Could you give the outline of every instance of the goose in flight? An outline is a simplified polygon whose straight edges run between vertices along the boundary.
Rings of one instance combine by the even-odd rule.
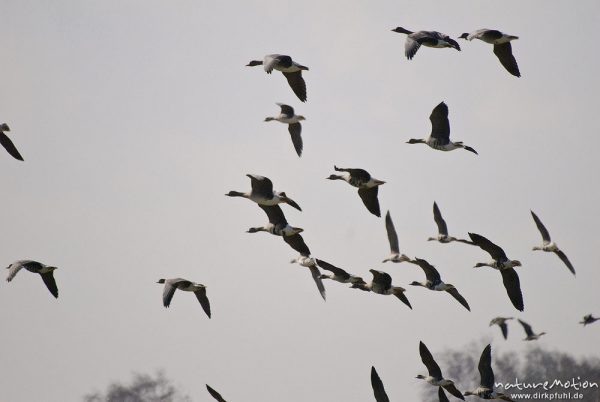
[[[201,284],[192,282],[182,278],[174,278],[170,279],[160,279],[156,282],[159,284],[164,284],[163,297],[163,305],[168,308],[174,295],[176,290],[187,291],[194,293],[204,311],[209,318],[211,318],[211,313],[210,304],[206,294],[206,286]]]
[[[409,60],[414,57],[421,45],[434,48],[454,48],[459,51],[461,50],[458,43],[447,35],[436,31],[421,31],[413,32],[401,27],[398,27],[392,30],[394,32],[407,34],[405,45],[405,55]]]
[[[518,260],[510,260],[501,248],[486,238],[475,233],[468,233],[474,244],[478,246],[483,250],[490,254],[494,261],[483,263],[476,263],[475,268],[486,266],[499,270],[502,276],[504,286],[513,305],[518,311],[523,311],[524,306],[519,277],[514,267],[522,265]]]
[[[481,355],[478,368],[480,375],[480,386],[476,389],[471,391],[467,391],[463,394],[466,396],[477,396],[482,399],[489,400],[502,400],[512,402],[514,401],[505,394],[494,391],[494,374],[491,365],[491,346],[489,343],[484,349]]]
[[[226,402],[222,396],[215,390],[207,384],[206,383],[206,387],[209,393],[213,398],[219,402]]]
[[[303,143],[301,135],[302,127],[299,121],[305,120],[305,117],[301,115],[295,115],[294,109],[290,106],[281,103],[277,103],[278,107],[279,105],[281,109],[280,115],[273,117],[266,117],[265,122],[271,121],[275,120],[288,125],[288,130],[290,134],[296,152],[299,157],[302,155],[303,147]]]
[[[265,226],[255,227],[248,229],[247,233],[254,233],[262,231],[270,233],[277,236],[282,236],[285,242],[302,255],[307,256],[311,254],[308,247],[299,233],[303,232],[303,228],[295,227],[289,225],[281,209],[278,205],[269,206],[259,205],[259,207],[266,213],[269,220],[269,224]]]
[[[291,57],[287,55],[272,54],[264,56],[263,60],[253,60],[248,63],[247,66],[254,66],[263,65],[265,72],[271,74],[274,69],[282,72],[289,84],[291,88],[296,95],[302,102],[306,102],[307,98],[305,81],[302,76],[302,70],[309,70],[309,68],[293,61]]]
[[[458,291],[454,285],[445,283],[441,279],[439,272],[430,264],[425,259],[416,258],[410,261],[412,263],[419,266],[424,272],[426,276],[426,281],[422,282],[412,281],[410,285],[423,287],[433,291],[445,291],[451,295],[464,307],[470,312],[470,308],[468,303]]]
[[[361,278],[357,276],[350,274],[344,270],[326,262],[316,258],[316,262],[319,267],[325,270],[332,272],[332,274],[324,274],[320,275],[320,279],[330,279],[341,283],[362,284],[366,284],[366,282]]]
[[[510,41],[520,39],[516,36],[506,34],[497,30],[487,29],[480,29],[470,33],[464,33],[458,38],[469,40],[478,39],[490,44],[493,44],[493,51],[502,65],[512,76],[521,77],[516,60],[512,53],[512,47]]]
[[[12,141],[5,133],[5,132],[11,131],[9,127],[5,122],[0,125],[0,143],[12,157],[23,162],[23,158],[15,146]]]
[[[315,259],[311,258],[309,254],[303,254],[291,260],[290,263],[297,263],[300,265],[309,269],[311,273],[313,279],[323,300],[326,300],[326,291],[324,285],[322,281],[322,276],[317,266]]]
[[[363,203],[369,211],[376,216],[380,218],[380,208],[378,198],[378,187],[383,184],[385,184],[385,181],[374,179],[366,170],[353,168],[340,168],[334,166],[335,171],[344,172],[344,174],[342,175],[333,174],[326,178],[332,180],[343,180],[353,186],[358,188],[358,193]]]
[[[591,315],[593,314],[588,314],[583,317],[583,320],[579,323],[582,324],[583,324],[583,326],[594,323],[596,321],[600,320],[600,318],[596,318]]]
[[[428,377],[420,374],[415,378],[422,379],[431,385],[434,386],[442,387],[451,394],[464,401],[464,397],[462,394],[455,386],[453,381],[448,379],[444,379],[440,368],[424,343],[420,340],[419,349],[421,359],[428,371]]]
[[[539,339],[541,336],[546,334],[546,332],[542,332],[538,334],[534,333],[531,326],[527,323],[519,319],[518,320],[518,321],[522,326],[526,334],[526,338],[522,339],[525,341],[530,341]]]
[[[541,250],[547,252],[554,252],[575,276],[575,270],[573,266],[563,251],[560,250],[556,244],[557,243],[552,242],[550,235],[548,231],[541,221],[533,211],[530,211],[538,229],[542,236],[543,242],[542,246],[534,246],[532,250]]]
[[[372,366],[371,371],[371,383],[374,395],[376,402],[390,402],[389,397],[388,397],[383,384],[374,366]]]
[[[471,241],[456,238],[448,235],[448,231],[446,222],[443,218],[436,202],[434,200],[433,209],[434,219],[438,228],[438,235],[435,237],[429,237],[427,241],[437,241],[444,244],[456,241],[457,242],[461,242],[467,244],[474,245]]]
[[[287,196],[285,192],[277,192],[273,190],[273,182],[268,178],[263,176],[252,174],[245,175],[251,179],[251,192],[245,192],[231,191],[224,195],[231,197],[241,197],[249,199],[260,205],[271,206],[281,203],[285,203],[300,211],[302,210],[299,205],[293,200]]]
[[[464,149],[478,155],[476,150],[468,146],[464,145],[462,141],[454,142],[450,141],[450,126],[448,116],[449,111],[447,106],[443,101],[432,110],[430,117],[432,128],[430,136],[425,139],[409,139],[408,144],[416,144],[423,143],[434,149],[442,151],[451,151],[457,149]]]
[[[33,273],[39,273],[44,283],[52,295],[56,298],[58,298],[58,289],[52,272],[57,269],[57,267],[49,266],[39,262],[31,260],[18,260],[11,264],[6,268],[9,269],[6,281],[11,282],[17,274],[23,268]]]
[[[356,288],[365,291],[371,291],[374,293],[384,295],[394,295],[412,310],[412,307],[409,301],[404,294],[405,290],[404,288],[397,286],[392,286],[392,279],[389,274],[379,270],[369,269],[373,276],[371,283],[356,283],[352,284],[351,288]]]
[[[390,261],[390,262],[399,263],[407,261],[410,261],[410,258],[404,254],[401,254],[399,250],[398,238],[389,210],[388,210],[386,214],[385,220],[386,230],[390,247],[390,256],[382,261],[384,263]]]
[[[514,317],[496,317],[491,320],[489,326],[496,325],[500,327],[504,339],[507,339],[508,331],[508,329],[506,321],[514,319]]]

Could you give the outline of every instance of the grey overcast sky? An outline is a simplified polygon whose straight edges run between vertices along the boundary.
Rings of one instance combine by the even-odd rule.
[[[115,380],[128,380],[131,373],[161,370],[195,401],[211,401],[203,385],[208,382],[229,401],[346,402],[373,401],[369,366],[375,365],[392,400],[418,400],[421,385],[414,375],[425,372],[418,354],[419,339],[435,354],[483,338],[497,351],[526,350],[522,329],[512,324],[508,341],[487,324],[494,315],[514,315],[549,333],[538,344],[577,355],[599,354],[600,324],[584,328],[577,322],[587,313],[600,314],[598,236],[600,198],[597,163],[599,60],[596,41],[600,12],[599,1],[347,1],[246,1],[68,1],[2,0],[0,91],[0,120],[11,125],[10,136],[26,160],[22,164],[1,151],[0,262],[6,266],[17,259],[34,259],[59,267],[55,274],[61,296],[55,301],[38,276],[22,271],[12,283],[0,283],[1,341],[0,400],[70,402]],[[315,256],[370,279],[369,268],[386,270],[407,292],[413,311],[394,298],[350,290],[338,283],[326,283],[328,302],[321,300],[307,270],[288,262],[297,254],[278,237],[244,232],[267,221],[265,214],[250,201],[224,197],[225,191],[249,189],[246,173],[264,174],[302,206],[302,212],[283,206],[289,222],[305,229],[304,238]],[[447,295],[408,286],[408,282],[424,278],[419,269],[407,264],[381,264],[389,251],[383,220],[368,213],[350,185],[325,180],[335,165],[364,168],[387,183],[379,191],[382,212],[391,210],[404,254],[428,259],[470,301],[470,314]],[[489,258],[483,251],[463,244],[442,245],[425,240],[436,232],[431,209],[436,200],[453,235],[465,236],[469,230],[487,236],[524,264],[519,270],[526,308],[521,315],[510,304],[498,273],[490,269],[472,270],[474,263]],[[499,64],[489,44],[460,41],[463,50],[421,48],[412,62],[404,57],[405,36],[390,31],[397,26],[415,30],[438,30],[454,37],[479,28],[495,28],[520,37],[512,46],[523,77],[513,78]],[[459,150],[447,154],[404,142],[429,134],[431,109],[443,100],[449,105],[452,137],[478,149],[479,156]],[[306,66],[307,104],[298,101],[279,72],[270,75],[244,65],[269,53],[287,53]],[[184,277],[207,285],[214,315],[209,321],[191,293],[176,294],[170,310],[161,305],[162,286],[154,283],[162,277]],[[262,121],[278,112],[275,102],[286,102],[308,118],[303,124],[304,156],[297,158],[284,125]],[[530,250],[542,241],[528,211],[535,210],[578,271],[574,278],[555,256]]]

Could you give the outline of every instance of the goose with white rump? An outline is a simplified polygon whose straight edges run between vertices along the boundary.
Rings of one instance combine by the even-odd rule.
[[[156,282],[159,284],[164,284],[163,297],[163,305],[168,308],[177,289],[182,291],[193,292],[207,316],[211,319],[211,310],[209,301],[206,294],[206,286],[202,284],[192,282],[182,278],[174,278],[170,279],[160,279]]]
[[[388,262],[400,263],[402,262],[411,261],[410,257],[400,253],[397,233],[394,226],[389,210],[386,212],[385,222],[387,235],[390,246],[390,256],[382,261],[383,263]]]
[[[271,206],[281,203],[285,203],[300,211],[302,210],[299,205],[293,200],[287,196],[285,192],[278,192],[273,190],[273,182],[268,178],[263,176],[252,174],[245,175],[251,179],[251,192],[245,192],[231,191],[224,195],[231,197],[241,197],[246,198],[260,205]]]
[[[494,44],[493,49],[494,53],[502,65],[508,72],[514,76],[519,77],[521,76],[516,60],[512,53],[512,47],[510,42],[519,38],[516,36],[507,34],[497,30],[491,29],[480,29],[470,33],[464,33],[458,38],[468,40],[478,39],[490,44]]]
[[[512,402],[514,401],[505,394],[494,391],[495,382],[493,370],[491,366],[491,346],[489,343],[484,349],[481,355],[478,366],[478,370],[480,374],[480,386],[474,390],[465,392],[463,396],[476,396],[482,399],[489,400],[502,400]]]
[[[281,103],[276,103],[281,109],[280,115],[273,117],[266,117],[264,122],[273,121],[278,121],[285,124],[288,124],[288,131],[290,134],[292,142],[298,156],[301,157],[303,149],[303,141],[301,136],[302,128],[300,121],[305,120],[305,117],[301,115],[296,115],[292,107]]]
[[[405,55],[409,60],[414,57],[421,45],[434,48],[453,48],[460,51],[460,45],[454,40],[447,35],[436,31],[421,31],[413,32],[401,27],[398,27],[392,30],[393,32],[406,34],[407,36],[405,44]]]
[[[518,321],[522,326],[526,334],[526,338],[522,339],[525,341],[529,341],[538,340],[541,336],[546,334],[546,332],[542,332],[538,334],[534,333],[532,327],[527,323],[519,319],[518,320]]]
[[[420,356],[423,363],[426,367],[428,371],[428,377],[420,374],[415,378],[421,379],[433,386],[442,387],[454,396],[464,401],[464,397],[461,392],[457,389],[452,380],[446,379],[443,377],[441,369],[424,343],[420,340],[419,348]]]
[[[500,327],[502,334],[505,340],[507,339],[508,331],[508,329],[506,321],[514,319],[514,317],[495,317],[490,321],[489,326],[496,325]]]
[[[558,248],[557,244],[551,240],[550,234],[536,214],[532,211],[530,211],[536,225],[542,237],[543,242],[542,246],[535,246],[531,249],[535,251],[539,250],[547,252],[551,252],[555,253],[571,272],[575,276],[575,270],[573,266],[564,252]]]
[[[452,242],[459,242],[471,245],[474,244],[470,241],[456,238],[448,235],[448,230],[447,225],[445,221],[442,216],[438,206],[434,200],[433,208],[434,220],[438,228],[438,235],[435,237],[430,237],[426,240],[431,241],[436,241],[445,244]]]
[[[296,95],[302,102],[307,102],[306,85],[302,75],[302,70],[309,70],[309,68],[294,61],[289,55],[273,54],[264,56],[263,60],[252,60],[245,66],[257,66],[262,65],[266,74],[271,74],[273,70],[281,71],[287,80],[291,88]]]
[[[369,272],[371,272],[373,276],[372,282],[366,283],[353,283],[351,287],[365,291],[370,291],[377,294],[384,295],[393,295],[395,296],[411,309],[413,308],[405,295],[404,296],[405,289],[401,287],[392,285],[392,278],[388,273],[381,271],[370,269]]]
[[[358,188],[358,193],[366,208],[374,215],[378,217],[381,216],[378,198],[378,187],[386,182],[373,178],[365,169],[349,168],[339,168],[334,165],[334,170],[345,174],[340,175],[335,173],[326,178],[332,180],[341,180],[345,181],[352,186]]]
[[[40,274],[41,277],[44,283],[52,295],[56,298],[58,298],[58,290],[53,273],[58,267],[51,266],[32,260],[18,260],[8,266],[7,282],[11,282],[17,274],[23,268],[30,272]]]

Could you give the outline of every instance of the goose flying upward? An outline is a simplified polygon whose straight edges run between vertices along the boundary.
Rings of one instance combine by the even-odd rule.
[[[307,98],[306,91],[306,85],[302,75],[302,70],[309,70],[309,68],[293,61],[291,57],[287,55],[273,54],[264,56],[263,60],[253,60],[248,63],[247,66],[254,66],[263,65],[265,72],[271,74],[274,69],[282,72],[296,96],[303,102],[306,102]]]
[[[428,371],[429,376],[424,376],[420,374],[415,378],[422,379],[431,385],[442,387],[447,391],[459,399],[464,400],[464,396],[462,394],[455,386],[453,381],[448,379],[443,378],[441,369],[434,359],[430,352],[424,343],[420,340],[419,349],[421,359]]]
[[[508,331],[508,329],[506,321],[511,319],[512,321],[513,317],[497,317],[493,319],[490,322],[489,326],[496,325],[500,327],[504,339],[507,339]]]
[[[512,53],[512,47],[510,41],[520,39],[516,36],[506,34],[497,30],[487,29],[480,29],[471,33],[464,33],[458,38],[469,40],[478,39],[490,44],[494,44],[494,53],[504,68],[514,76],[521,77],[517,62]]]
[[[472,391],[467,391],[463,394],[466,396],[477,396],[482,399],[489,400],[497,399],[506,401],[513,402],[507,395],[494,391],[494,374],[491,365],[491,346],[489,343],[482,352],[478,366],[478,370],[480,374],[480,386],[476,389]]]
[[[374,179],[366,170],[353,168],[339,168],[334,165],[334,171],[346,172],[342,175],[333,174],[326,178],[332,180],[343,180],[353,186],[358,188],[358,193],[363,203],[369,211],[377,217],[381,217],[378,196],[378,187],[383,184],[385,184],[385,181]]]
[[[52,272],[57,269],[57,267],[49,266],[39,262],[31,260],[18,260],[8,266],[7,282],[11,282],[17,274],[23,268],[30,272],[40,274],[41,277],[44,283],[52,295],[56,298],[58,298],[58,289]]]
[[[245,192],[231,191],[224,195],[231,197],[241,197],[249,199],[261,205],[270,206],[276,205],[280,203],[285,203],[300,211],[302,210],[297,203],[287,196],[285,192],[277,192],[273,190],[273,182],[268,178],[263,176],[252,174],[245,175],[251,179],[251,192]]]
[[[447,225],[445,221],[442,216],[438,206],[434,200],[433,208],[434,220],[438,228],[438,233],[437,237],[429,237],[427,241],[437,241],[444,244],[456,241],[457,242],[461,242],[467,244],[473,245],[473,243],[467,240],[462,239],[458,239],[454,237],[448,235]]]
[[[512,260],[508,259],[505,253],[501,248],[484,237],[475,233],[468,233],[474,244],[490,254],[494,261],[483,263],[476,263],[475,268],[486,266],[499,270],[502,276],[504,286],[513,305],[518,311],[523,311],[524,307],[523,299],[520,285],[520,281],[517,272],[512,268],[522,264],[517,260]]]
[[[5,133],[5,132],[11,131],[9,127],[5,122],[0,125],[0,143],[12,157],[23,162],[23,158],[15,146],[12,141]]]
[[[163,305],[168,308],[177,289],[184,291],[193,292],[207,316],[211,319],[211,313],[210,304],[206,294],[206,286],[201,284],[192,282],[182,278],[173,278],[171,279],[159,279],[158,284],[164,284],[163,297]]]
[[[302,127],[299,121],[305,120],[305,117],[301,115],[295,115],[293,107],[280,103],[276,103],[281,109],[280,115],[273,117],[266,117],[265,120],[266,122],[275,120],[288,125],[288,130],[290,134],[296,152],[299,157],[302,155],[303,143],[301,135]]]
[[[445,283],[441,279],[439,272],[430,264],[425,259],[415,258],[414,260],[408,261],[419,266],[424,272],[426,276],[426,282],[420,282],[414,281],[409,285],[425,287],[430,290],[437,291],[446,291],[460,303],[464,307],[470,312],[470,308],[468,303],[458,291],[454,285]]]
[[[525,341],[530,341],[539,339],[541,336],[546,334],[546,332],[542,332],[538,334],[534,333],[531,326],[527,323],[519,319],[518,320],[518,321],[522,326],[526,334],[526,338],[522,339]]]
[[[410,261],[410,258],[404,254],[400,254],[398,241],[398,237],[389,211],[387,211],[385,219],[386,230],[390,247],[390,256],[382,261],[383,263],[390,261],[395,263],[399,263],[407,261]]]
[[[432,126],[432,130],[430,136],[425,139],[411,139],[406,143],[413,144],[423,143],[434,149],[442,151],[451,151],[457,149],[464,149],[478,155],[474,148],[464,145],[462,141],[454,142],[450,141],[450,126],[448,116],[449,111],[445,102],[441,102],[431,111],[430,119]]]
[[[563,251],[559,249],[556,243],[552,242],[550,235],[548,231],[541,221],[533,211],[530,211],[538,229],[542,236],[543,242],[542,246],[534,246],[532,250],[541,250],[547,252],[554,252],[575,276],[575,270],[573,266]]]
[[[413,32],[400,27],[398,27],[392,30],[394,32],[407,34],[405,45],[405,55],[409,60],[414,57],[421,45],[434,48],[453,48],[459,51],[461,50],[458,43],[447,35],[436,31],[423,31]]]

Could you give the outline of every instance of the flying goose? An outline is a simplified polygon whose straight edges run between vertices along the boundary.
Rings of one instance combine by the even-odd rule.
[[[405,290],[404,288],[397,286],[392,286],[392,279],[389,274],[379,270],[369,269],[373,276],[371,283],[353,283],[351,288],[356,288],[365,291],[371,291],[374,293],[384,295],[393,295],[395,296],[411,309],[413,309],[409,301],[404,294]]]
[[[204,311],[209,318],[211,318],[211,313],[210,304],[206,294],[206,286],[201,284],[192,282],[188,280],[180,278],[174,278],[170,279],[159,279],[156,283],[164,284],[163,297],[163,305],[168,308],[177,289],[184,291],[193,292],[198,300]]]
[[[9,127],[5,122],[0,125],[0,143],[12,157],[18,160],[22,161],[24,160],[9,137],[4,133],[10,131]]]
[[[382,261],[384,263],[390,261],[390,262],[399,263],[407,261],[410,261],[410,258],[404,254],[400,254],[398,242],[398,238],[389,210],[388,210],[386,214],[385,220],[386,230],[390,246],[390,256]]]
[[[433,358],[430,352],[424,343],[420,340],[419,349],[421,359],[428,371],[429,376],[424,376],[420,374],[415,378],[424,380],[431,385],[441,387],[459,399],[464,400],[464,396],[462,394],[455,386],[453,381],[448,379],[444,379],[440,368]]]
[[[303,147],[303,143],[301,135],[302,127],[299,121],[305,120],[305,117],[301,115],[295,115],[293,107],[280,103],[276,104],[281,107],[281,112],[278,116],[272,117],[266,117],[265,122],[271,121],[275,120],[288,125],[288,130],[291,136],[292,141],[297,154],[300,157],[302,154]]]
[[[530,341],[539,339],[541,336],[546,334],[546,332],[542,332],[538,334],[534,333],[531,326],[527,323],[519,319],[518,318],[518,322],[522,325],[524,330],[526,334],[526,338],[522,339],[525,341]]]
[[[516,61],[512,53],[512,47],[510,41],[520,38],[516,36],[506,34],[497,30],[484,29],[480,29],[471,33],[463,33],[459,38],[465,39],[470,41],[474,39],[479,39],[487,43],[494,45],[494,53],[507,71],[511,74],[517,77],[520,77],[519,69]]]
[[[220,394],[215,390],[207,384],[206,383],[206,387],[211,396],[219,402],[226,402]]]
[[[494,374],[491,365],[491,346],[489,343],[482,352],[478,366],[478,370],[480,374],[480,386],[476,389],[471,391],[467,391],[463,394],[466,396],[477,396],[482,399],[491,400],[497,399],[512,402],[512,399],[505,394],[494,391]]]
[[[478,154],[475,149],[465,145],[460,141],[454,142],[450,141],[450,126],[448,116],[448,107],[443,101],[431,111],[430,119],[432,126],[432,130],[430,136],[425,139],[409,139],[408,144],[414,144],[423,143],[434,149],[442,151],[451,151],[457,149],[464,149],[473,153]]]
[[[504,339],[507,339],[508,331],[508,329],[506,321],[514,319],[514,317],[496,317],[491,320],[489,326],[496,325],[500,327]]]
[[[258,227],[253,227],[248,229],[247,233],[254,233],[264,231],[277,236],[282,236],[285,242],[302,255],[307,256],[311,254],[309,249],[300,234],[303,230],[302,228],[290,226],[287,221],[281,209],[278,205],[270,206],[265,206],[259,204],[259,206],[267,214],[269,221],[269,225]]]
[[[323,300],[326,300],[326,291],[324,285],[322,281],[322,276],[317,266],[316,260],[312,258],[307,254],[301,254],[301,255],[291,260],[290,263],[297,263],[304,267],[309,268],[310,272],[315,283]]]
[[[454,241],[472,245],[474,244],[470,241],[456,238],[448,235],[448,231],[446,222],[443,218],[436,202],[434,200],[433,209],[434,219],[438,228],[438,233],[437,237],[429,237],[427,241],[437,241],[444,244],[449,243]]]
[[[366,170],[351,168],[339,168],[334,165],[335,171],[345,172],[345,175],[339,175],[333,174],[326,178],[332,180],[343,180],[353,186],[358,188],[358,193],[368,211],[380,218],[380,209],[379,202],[377,197],[378,193],[378,186],[385,184],[385,181],[374,179]]]
[[[372,366],[371,373],[371,383],[373,390],[374,395],[376,402],[390,402],[389,397],[388,397],[383,384],[374,366]]]
[[[486,266],[499,270],[502,276],[504,286],[513,305],[518,311],[523,311],[524,307],[522,293],[520,287],[520,281],[517,272],[512,268],[522,264],[517,260],[512,260],[508,259],[505,253],[501,248],[484,237],[475,233],[468,233],[474,244],[490,254],[494,261],[486,263],[476,263],[475,268]]]
[[[52,295],[56,298],[58,298],[58,289],[52,272],[57,269],[57,267],[49,266],[39,262],[31,260],[19,260],[14,262],[7,267],[8,271],[9,269],[6,281],[11,282],[18,272],[23,268],[31,272],[40,274],[41,278]]]
[[[583,317],[583,321],[582,321],[579,323],[584,325],[583,326],[594,323],[596,321],[600,320],[600,318],[594,318],[591,313]]]
[[[306,91],[306,84],[301,74],[302,70],[309,70],[309,68],[299,64],[292,60],[291,56],[276,54],[272,54],[270,55],[266,55],[262,61],[258,60],[253,60],[248,63],[247,66],[254,66],[263,65],[266,73],[271,74],[274,69],[282,72],[286,78],[291,88],[299,99],[303,102],[306,102],[307,98]]]
[[[363,284],[367,283],[361,278],[357,276],[349,274],[344,270],[340,268],[334,266],[320,259],[316,259],[316,262],[319,267],[325,270],[332,272],[332,274],[324,274],[320,275],[320,279],[330,279],[342,283],[347,283],[356,284],[354,283]]]
[[[533,211],[530,211],[538,229],[542,236],[543,240],[542,246],[534,246],[532,250],[541,250],[547,252],[554,252],[575,276],[575,270],[573,266],[563,251],[561,251],[555,243],[551,241],[550,234],[541,221]]]
[[[273,182],[268,178],[263,176],[252,174],[245,175],[250,178],[252,188],[250,192],[245,192],[231,191],[224,195],[231,197],[241,197],[249,199],[260,205],[271,206],[281,203],[285,203],[300,211],[302,210],[297,203],[287,196],[285,192],[277,192],[273,190]]]
[[[446,291],[460,303],[464,307],[470,312],[470,308],[468,303],[464,298],[452,284],[448,284],[443,282],[439,273],[433,266],[423,259],[417,258],[413,260],[408,261],[419,266],[424,272],[426,276],[426,281],[422,282],[412,281],[410,285],[423,287],[433,291]]]
[[[413,32],[400,27],[398,27],[392,30],[394,32],[407,34],[405,46],[405,54],[408,60],[412,59],[420,47],[422,45],[435,48],[454,48],[459,51],[461,50],[458,43],[447,35],[436,31],[423,31]]]

